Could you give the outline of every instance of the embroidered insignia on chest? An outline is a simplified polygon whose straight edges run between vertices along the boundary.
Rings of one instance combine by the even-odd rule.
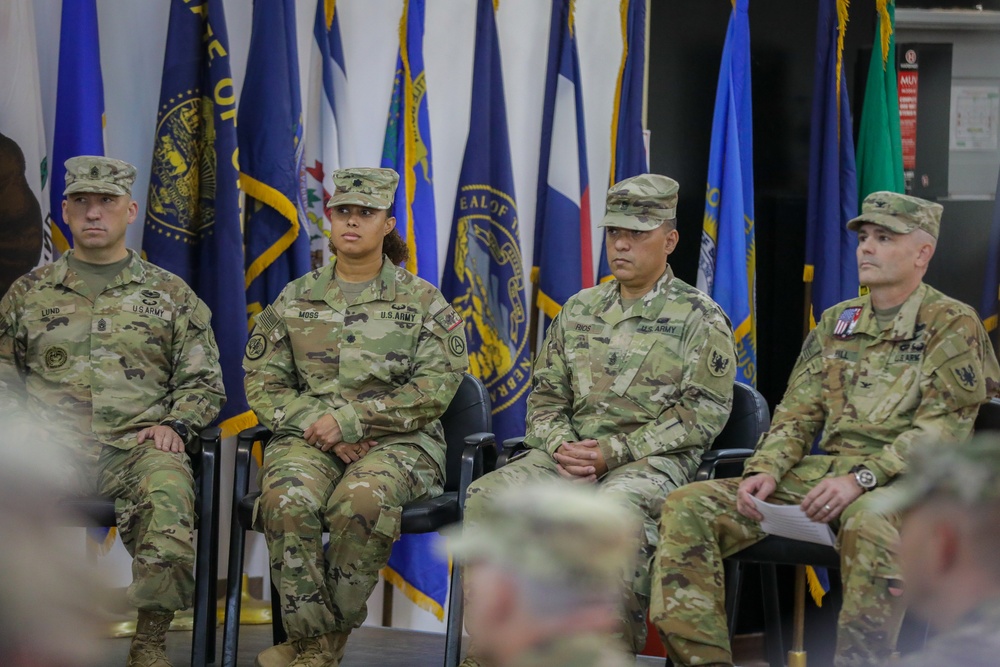
[[[45,351],[44,358],[45,366],[51,370],[57,369],[65,365],[68,358],[68,354],[65,348],[58,346],[52,346]]]
[[[862,311],[862,307],[851,307],[844,310],[839,317],[833,331],[833,335],[839,338],[848,338],[852,336],[859,320]]]

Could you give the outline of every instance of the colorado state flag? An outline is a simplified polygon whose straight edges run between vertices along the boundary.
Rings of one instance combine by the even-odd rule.
[[[730,19],[721,61],[709,158],[708,183],[697,287],[712,297],[725,311],[734,326],[738,364],[736,380],[755,386],[756,375],[755,267],[754,214],[752,155],[752,121],[748,8],[749,0],[736,0]]]
[[[309,238],[303,231],[304,216],[300,207],[300,181],[303,129],[293,0],[255,0],[247,72],[239,105],[237,131],[239,144],[240,185],[246,194],[245,247],[247,306],[251,329],[256,315],[275,299],[288,282],[303,275],[310,269]]]
[[[219,418],[225,437],[257,423],[247,403],[243,385],[242,352],[247,340],[243,253],[238,184],[235,92],[230,70],[228,37],[222,0],[211,0],[192,6],[183,0],[172,0],[153,154],[142,250],[148,260],[182,277],[212,310],[212,327],[218,342],[227,400]]]
[[[495,431],[498,441],[523,435],[525,427],[526,396],[530,383],[531,365],[528,346],[528,306],[525,299],[524,276],[510,156],[500,55],[492,0],[478,0],[470,125],[453,216],[453,225],[441,290],[465,320],[471,372],[483,381],[490,393],[493,409]]]
[[[550,321],[558,314],[566,300],[583,288],[593,286],[594,280],[588,176],[584,115],[574,23],[573,6],[570,0],[555,0],[553,4],[543,113],[532,281],[538,286],[537,306]]]

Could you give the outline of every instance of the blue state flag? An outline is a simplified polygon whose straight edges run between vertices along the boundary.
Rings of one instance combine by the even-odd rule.
[[[477,15],[470,126],[457,190],[452,229],[442,282],[442,291],[465,320],[471,372],[481,379],[489,390],[493,408],[495,431],[498,441],[524,435],[527,397],[530,381],[531,365],[528,346],[529,308],[525,298],[524,274],[510,155],[501,62],[492,0],[477,0]]]
[[[994,213],[988,249],[986,272],[980,310],[980,315],[987,331],[992,334],[998,327],[998,313],[1000,313],[1000,175],[998,175],[997,189],[995,193]]]
[[[572,0],[553,0],[548,59],[543,111],[532,279],[537,286],[536,305],[549,323],[556,316],[569,297],[594,284],[590,205],[584,114]]]
[[[389,111],[381,166],[394,169],[400,176],[394,202],[394,213],[399,231],[408,245],[409,255],[406,269],[435,285],[439,282],[431,141],[423,51],[425,0],[405,0],[399,29],[400,45]],[[403,534],[394,546],[383,576],[417,605],[443,620],[449,582],[449,564],[438,547],[441,537],[436,533]]]
[[[720,67],[709,158],[708,180],[697,287],[709,295],[724,309],[733,324],[738,359],[737,380],[755,386],[756,374],[755,257],[752,138],[752,120],[748,0],[736,0],[731,14]]]
[[[332,254],[329,244],[331,222],[326,205],[335,190],[332,175],[343,163],[339,130],[346,121],[346,93],[347,79],[339,23],[339,14],[335,10],[335,0],[318,0],[313,35],[309,75],[305,138],[303,180],[305,185],[303,203],[310,243],[312,268],[317,268],[328,263]]]
[[[96,0],[73,0],[62,3],[55,124],[53,137],[50,187],[51,225],[50,230],[55,253],[62,254],[72,246],[72,235],[62,216],[63,191],[65,187],[65,160],[78,155],[104,155],[104,106]]]
[[[148,260],[183,278],[208,305],[212,313],[212,325],[219,347],[227,400],[218,420],[226,437],[257,423],[244,395],[242,353],[247,340],[243,250],[238,184],[235,92],[231,75],[228,36],[222,0],[210,0],[198,5],[172,0],[160,93],[143,240],[143,252]]]
[[[806,231],[806,250],[803,280],[810,288],[810,329],[823,311],[841,301],[858,296],[857,236],[846,228],[846,222],[855,216],[858,209],[853,127],[843,66],[843,41],[848,19],[847,0],[820,0],[819,7],[810,144],[810,163]]]
[[[642,115],[644,90],[646,0],[621,0],[621,24],[623,43],[623,53],[617,84],[611,131],[611,161],[609,186],[628,178],[649,172],[648,159],[645,145]],[[597,275],[599,283],[613,278],[607,260],[606,248],[602,238]]]
[[[397,59],[395,80],[389,110],[381,166],[394,169],[400,176],[395,197],[394,214],[397,222],[396,228],[409,246],[410,255],[406,269],[435,285],[439,285],[436,220],[433,186],[432,151],[423,49],[425,0],[405,0],[400,25],[400,47]]]
[[[245,211],[245,278],[247,306],[251,329],[256,315],[274,300],[287,283],[310,270],[310,245],[300,201],[303,125],[296,40],[296,26],[293,0],[255,0],[254,4],[247,72],[239,103],[237,130],[239,148],[240,184],[246,194]]]

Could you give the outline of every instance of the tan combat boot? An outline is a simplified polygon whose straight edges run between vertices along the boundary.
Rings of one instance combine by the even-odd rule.
[[[302,639],[295,641],[298,652],[297,657],[290,663],[289,667],[338,667],[344,654],[348,633],[328,633],[321,636]]]
[[[286,641],[261,651],[256,658],[255,663],[255,667],[288,667],[296,657],[298,653],[293,641]]]
[[[174,616],[174,612],[166,612],[139,610],[136,631],[131,643],[127,660],[126,667],[172,667],[165,653],[165,645],[166,635]]]

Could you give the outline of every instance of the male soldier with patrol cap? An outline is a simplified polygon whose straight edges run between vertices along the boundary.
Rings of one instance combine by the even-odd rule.
[[[165,635],[176,610],[191,606],[194,586],[194,493],[192,469],[184,449],[195,442],[195,432],[216,417],[225,399],[217,348],[210,326],[210,310],[179,277],[146,262],[125,246],[125,230],[137,216],[138,204],[129,196],[137,169],[119,160],[96,156],[80,156],[67,160],[63,212],[76,246],[57,261],[18,278],[0,303],[0,409],[20,410],[32,417],[42,436],[63,447],[70,467],[65,488],[115,497],[117,520],[123,543],[133,558],[133,579],[127,599],[140,610],[127,665],[161,667],[170,665],[164,653]]]
[[[894,552],[899,520],[872,510],[889,485],[907,469],[914,441],[926,438],[955,442],[968,436],[981,403],[997,394],[1000,368],[975,311],[921,282],[937,242],[942,206],[902,194],[875,192],[864,200],[861,214],[846,225],[858,234],[857,258],[860,282],[871,292],[828,309],[805,341],[770,430],[746,465],[743,478],[694,483],[671,494],[663,508],[659,548],[654,569],[652,615],[676,665],[732,665],[723,604],[722,559],[764,538],[751,496],[779,504],[799,504],[811,520],[830,524],[836,532],[844,594],[835,660],[837,666],[881,665],[893,652],[902,615],[900,570]],[[822,455],[809,455],[815,439]]]
[[[638,555],[635,569],[623,574],[627,587],[623,617],[626,645],[637,654],[645,644],[645,617],[650,588],[649,572],[656,545],[660,510],[667,493],[690,480],[703,454],[724,426],[730,413],[736,362],[733,335],[725,314],[709,297],[674,276],[667,259],[677,246],[676,210],[679,186],[673,179],[649,173],[624,180],[609,189],[605,219],[607,255],[615,279],[572,296],[550,326],[534,368],[533,389],[528,398],[526,454],[474,483],[469,487],[465,521],[474,526],[494,501],[495,491],[537,479],[560,477],[584,484],[594,483],[609,502],[623,503],[641,523],[632,540]],[[473,656],[465,664],[478,664]]]
[[[478,595],[470,599],[466,615],[466,627],[476,638],[480,656],[496,667],[622,667],[634,663],[619,640],[612,637],[618,628],[623,581],[620,573],[633,567],[636,553],[633,542],[639,523],[633,513],[595,493],[592,486],[576,486],[556,478],[500,491],[475,524],[452,530],[449,544],[452,554],[466,565],[465,578],[475,586]]]
[[[1000,660],[1000,523],[1000,435],[994,432],[978,435],[966,443],[929,445],[916,452],[907,473],[894,488],[881,510],[902,515],[899,558],[906,584],[905,597],[913,611],[927,619],[941,634],[931,640],[924,649],[895,663],[901,667],[994,667]]]

